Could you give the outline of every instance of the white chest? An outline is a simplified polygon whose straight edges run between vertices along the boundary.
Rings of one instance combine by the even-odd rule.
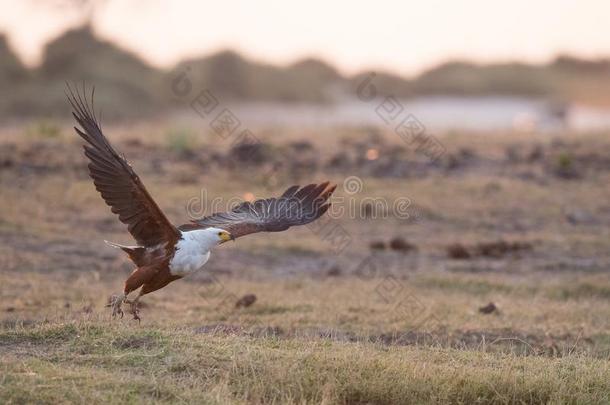
[[[183,238],[177,243],[177,251],[169,264],[170,274],[185,277],[201,269],[209,259],[210,255],[210,247],[202,237],[195,233],[198,231],[192,231],[182,233]]]

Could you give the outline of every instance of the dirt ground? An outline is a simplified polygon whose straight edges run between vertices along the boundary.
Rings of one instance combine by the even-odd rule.
[[[203,271],[188,280],[180,280],[144,298],[140,324],[128,318],[112,320],[105,304],[111,293],[118,292],[132,268],[125,255],[102,242],[132,243],[130,236],[102,201],[89,180],[79,140],[67,126],[49,127],[33,124],[2,129],[0,140],[0,400],[4,403],[85,401],[251,403],[295,403],[487,403],[608,403],[610,397],[610,145],[607,134],[482,134],[450,133],[437,135],[444,152],[432,157],[393,134],[372,128],[344,129],[317,132],[271,129],[257,132],[258,143],[235,144],[204,131],[171,128],[168,123],[108,127],[104,130],[117,149],[124,153],[160,206],[176,225],[239,200],[277,195],[289,185],[330,180],[338,184],[333,211],[317,225],[275,234],[257,234],[217,248]],[[257,298],[248,306],[235,304],[249,293]]]

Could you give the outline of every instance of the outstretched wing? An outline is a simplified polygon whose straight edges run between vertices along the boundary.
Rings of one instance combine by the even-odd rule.
[[[93,90],[91,96],[90,106],[85,99],[85,95],[81,95],[77,90],[75,94],[68,84],[68,91],[67,98],[73,109],[73,115],[81,128],[75,127],[76,132],[88,143],[84,145],[85,155],[90,159],[89,172],[97,189],[114,214],[118,214],[120,221],[127,225],[128,229],[139,245],[144,246],[152,246],[177,240],[180,236],[178,231],[168,220],[152,198],[138,176],[123,156],[118,154],[112,147],[103,133],[93,111]]]
[[[199,229],[211,227],[216,227],[229,231],[235,238],[258,232],[277,232],[286,230],[292,226],[305,225],[317,219],[325,213],[331,205],[328,201],[337,185],[329,186],[329,181],[319,184],[312,184],[302,187],[296,185],[289,188],[278,198],[260,199],[253,202],[244,202],[230,211],[211,215],[182,226],[178,229],[185,230]]]

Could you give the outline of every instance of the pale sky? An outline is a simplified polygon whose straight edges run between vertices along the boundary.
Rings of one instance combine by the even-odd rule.
[[[484,62],[516,60],[542,63],[562,52],[585,57],[610,56],[610,0],[525,0],[495,1],[491,0],[399,1],[382,0],[368,1],[348,1],[312,0],[295,2],[287,1],[240,1],[232,0],[214,1],[108,0],[97,8],[93,25],[100,36],[119,42],[124,47],[145,57],[156,66],[168,67],[182,58],[210,53],[221,49],[232,48],[252,58],[284,65],[306,56],[317,56],[329,61],[346,74],[372,68],[389,70],[402,74],[413,74],[445,60],[458,58]],[[58,9],[47,6],[71,0],[0,0],[0,31],[8,32],[11,43],[28,64],[39,62],[43,43],[82,21],[83,13],[66,6]]]

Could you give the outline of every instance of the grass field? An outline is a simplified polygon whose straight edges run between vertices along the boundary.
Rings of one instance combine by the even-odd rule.
[[[0,403],[124,402],[275,403],[610,403],[610,188],[610,162],[605,154],[610,144],[603,134],[553,136],[549,135],[447,134],[439,137],[448,152],[434,165],[409,150],[397,156],[400,141],[387,134],[369,136],[366,129],[314,134],[292,132],[281,138],[276,130],[257,134],[265,143],[264,158],[283,161],[277,183],[265,184],[266,166],[235,167],[227,143],[196,131],[178,133],[161,125],[107,128],[108,137],[126,154],[161,207],[178,224],[188,221],[187,202],[218,196],[225,200],[251,193],[258,198],[275,194],[294,182],[331,180],[339,184],[336,203],[347,209],[331,221],[350,237],[341,249],[320,230],[303,228],[280,234],[252,236],[218,248],[203,272],[186,281],[180,280],[144,298],[140,325],[128,317],[112,320],[105,304],[110,294],[120,291],[131,266],[122,254],[104,244],[103,239],[131,243],[129,236],[99,198],[86,174],[86,165],[76,138],[64,127],[50,132],[35,126],[4,129],[0,138]],[[351,201],[359,211],[368,196],[391,202],[380,216],[349,214]],[[355,195],[343,189],[343,181],[357,175],[361,188]],[[246,308],[236,308],[236,302],[246,294],[256,294],[257,300]],[[408,197],[407,215],[402,215],[392,202]],[[388,243],[399,236],[407,245],[392,250]],[[373,148],[380,157],[367,159]],[[481,312],[491,302],[496,309]]]

